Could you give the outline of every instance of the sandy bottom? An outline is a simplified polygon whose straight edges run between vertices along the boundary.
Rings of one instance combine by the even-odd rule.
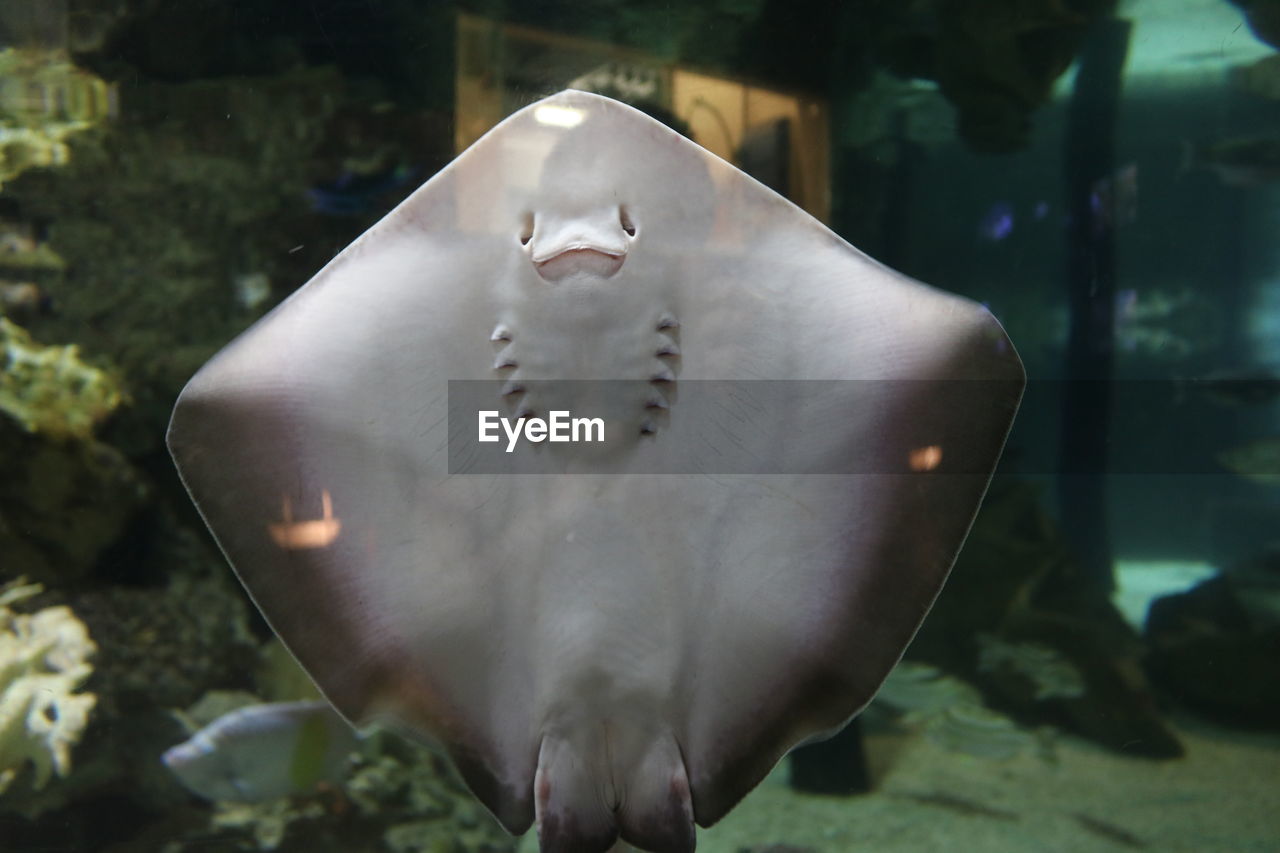
[[[917,732],[869,733],[866,744],[878,787],[873,794],[846,799],[799,795],[787,788],[785,763],[718,826],[699,833],[699,853],[738,853],[741,849],[778,844],[826,853],[833,851],[984,851],[1115,851],[1137,849],[1168,851],[1280,851],[1280,736],[1223,731],[1189,719],[1176,723],[1187,753],[1183,759],[1161,762],[1124,757],[1075,738],[1058,737],[1053,762],[1028,754],[1001,762],[947,751]]]
[[[1186,748],[1186,756],[1170,762],[1128,758],[1066,735],[1056,737],[1053,761],[1028,753],[1005,761],[950,752],[915,730],[869,731],[866,746],[878,789],[853,799],[799,795],[788,788],[785,762],[716,827],[698,832],[698,853],[732,853],[778,845],[814,853],[969,853],[1109,853],[1132,850],[1248,853],[1252,851],[1280,851],[1280,735],[1244,733],[1217,728],[1190,718],[1171,722]],[[536,834],[530,831],[520,840],[520,853],[537,852]]]

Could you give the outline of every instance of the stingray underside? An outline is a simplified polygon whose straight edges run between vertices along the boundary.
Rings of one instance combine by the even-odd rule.
[[[463,154],[198,373],[177,403],[168,440],[184,482],[229,561],[274,629],[335,706],[356,723],[383,720],[444,744],[474,792],[512,833],[538,821],[543,849],[606,849],[618,836],[645,849],[691,849],[694,829],[723,817],[796,743],[839,727],[868,702],[924,618],[972,521],[1022,394],[1023,370],[1002,329],[982,307],[921,285],[874,263],[778,196],[645,116],[605,98],[569,91],[517,113]],[[465,448],[475,413],[459,422],[456,381],[495,382],[492,406],[505,414],[597,399],[578,389],[537,391],[539,381],[602,382],[616,430],[602,448],[540,447],[535,474],[480,469]],[[548,105],[580,116],[575,126],[538,119]]]

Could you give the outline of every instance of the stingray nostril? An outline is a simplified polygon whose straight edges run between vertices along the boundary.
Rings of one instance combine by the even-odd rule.
[[[634,222],[625,206],[619,206],[619,222],[624,232],[630,237],[634,237],[637,232]]]
[[[534,215],[531,213],[526,213],[523,219],[521,229],[519,235],[519,239],[522,246],[527,246],[532,239],[534,228]]]

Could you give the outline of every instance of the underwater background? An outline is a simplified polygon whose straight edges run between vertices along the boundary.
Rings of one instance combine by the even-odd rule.
[[[367,0],[0,0],[0,842],[0,850],[134,850],[535,851],[536,839],[507,837],[435,753],[383,732],[358,741],[322,735],[309,704],[297,713],[262,704],[316,700],[317,693],[250,604],[179,484],[163,440],[176,395],[198,367],[493,125],[519,107],[568,86],[636,104],[777,190],[875,258],[929,284],[982,301],[1000,318],[1026,364],[1030,384],[999,470],[949,582],[901,665],[856,724],[833,741],[800,749],[698,844],[712,852],[1280,850],[1280,4],[1277,0],[771,0],[523,2]],[[242,789],[211,800],[183,787],[169,750],[219,720],[217,750],[252,754]],[[292,788],[250,798],[286,762]]]

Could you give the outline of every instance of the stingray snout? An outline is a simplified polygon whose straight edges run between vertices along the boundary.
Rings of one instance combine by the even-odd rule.
[[[587,215],[570,217],[543,215],[531,217],[521,241],[525,246],[535,270],[545,281],[556,282],[576,273],[598,278],[610,278],[622,268],[637,230],[623,207],[617,207]]]

